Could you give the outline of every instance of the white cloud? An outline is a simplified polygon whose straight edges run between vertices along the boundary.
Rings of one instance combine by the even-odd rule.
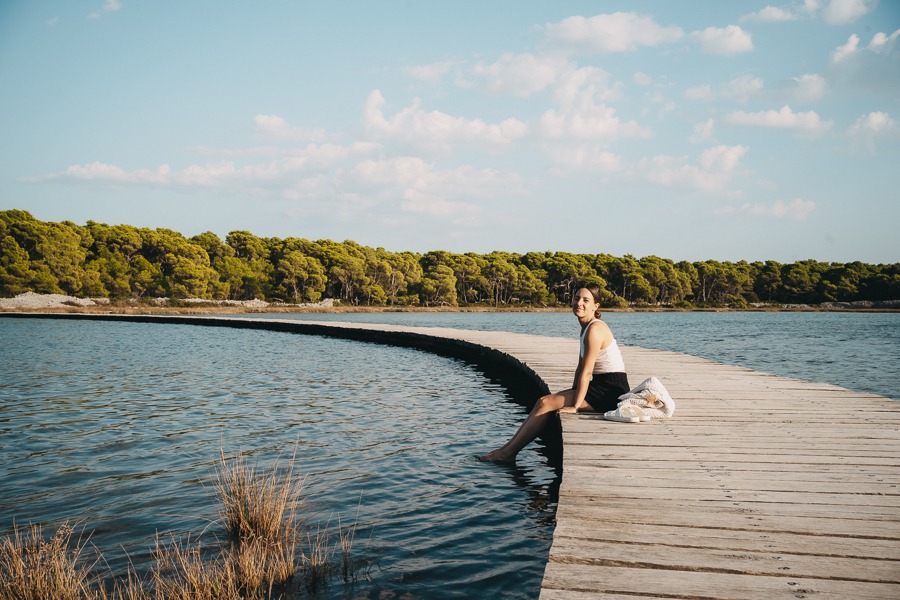
[[[743,146],[730,146],[720,145],[705,150],[701,155],[699,161],[701,168],[709,172],[732,173],[737,167],[740,161],[747,152],[747,148]]]
[[[876,3],[874,0],[832,0],[825,7],[822,13],[823,19],[830,24],[845,24],[853,22],[873,9]]]
[[[616,155],[604,150],[596,145],[582,144],[568,144],[554,144],[545,148],[546,155],[557,165],[553,170],[554,174],[561,175],[567,175],[574,172],[583,171],[605,173],[612,173],[621,171],[623,167],[621,159]]]
[[[421,102],[417,97],[412,104],[389,117],[384,114],[385,100],[379,89],[370,93],[365,105],[364,120],[366,131],[373,136],[401,142],[424,148],[437,149],[447,149],[457,143],[484,144],[492,146],[508,144],[521,138],[527,133],[528,128],[526,124],[518,119],[510,118],[498,123],[491,124],[478,119],[471,120],[460,117],[455,117],[439,111],[426,112],[421,106]]]
[[[635,51],[642,47],[651,47],[677,41],[684,36],[681,28],[674,26],[664,27],[656,23],[652,17],[631,12],[627,13],[618,12],[611,14],[603,14],[591,17],[573,16],[556,23],[545,25],[545,33],[550,43],[575,52],[588,54]]]
[[[118,166],[98,161],[85,165],[73,165],[68,167],[64,174],[52,175],[47,179],[71,179],[89,181],[120,183],[160,183],[166,180],[170,172],[169,165],[161,165],[155,172],[145,169],[129,172]]]
[[[804,0],[802,6],[797,9],[808,16],[814,16],[821,8],[823,0]]]
[[[858,52],[859,48],[858,47],[860,39],[856,34],[852,34],[846,43],[841,46],[836,47],[831,54],[831,59],[832,63],[840,63],[845,61],[850,57],[854,56]]]
[[[305,147],[291,150],[287,154],[287,158],[302,160],[306,165],[321,168],[328,167],[349,160],[353,160],[357,158],[381,154],[383,149],[380,144],[363,141],[359,141],[344,145],[330,143],[318,144],[309,143]]]
[[[572,61],[555,57],[547,57],[528,54],[506,54],[492,64],[479,63],[471,70],[476,80],[465,82],[467,88],[474,85],[493,93],[502,93],[525,97],[534,93],[550,89],[555,102],[564,107],[569,107],[578,102],[585,101],[600,103],[621,98],[623,83],[610,80],[609,73],[600,68],[591,66],[579,67]]]
[[[489,92],[507,94],[524,97],[536,92],[544,90],[558,80],[561,74],[576,69],[575,65],[569,61],[561,58],[536,56],[528,53],[520,54],[508,54],[503,55],[495,62],[491,64],[478,63],[471,69],[480,83],[478,85]]]
[[[895,136],[898,132],[897,122],[886,112],[871,112],[866,115],[861,116],[848,128],[847,133],[849,137],[853,140],[855,146],[860,147],[870,152],[874,152],[877,139],[889,136]]]
[[[858,35],[851,35],[846,43],[835,48],[831,54],[831,67],[829,71],[829,83],[837,89],[844,89],[857,93],[861,91],[888,95],[894,97],[900,90],[900,77],[898,73],[898,55],[896,51],[897,41],[900,37],[900,28],[889,35],[883,32],[875,33],[868,44],[863,46]]]
[[[177,170],[165,164],[154,170],[140,169],[129,171],[119,166],[102,162],[71,166],[64,172],[34,181],[81,182],[96,185],[126,185],[162,187],[212,188],[256,193],[260,192],[296,202],[304,202],[308,209],[339,218],[351,217],[354,210],[379,206],[381,215],[389,219],[391,205],[402,214],[431,216],[456,224],[479,224],[483,201],[527,193],[519,175],[465,165],[445,170],[418,157],[410,156],[372,159],[371,154],[382,151],[380,146],[366,142],[358,142],[347,146],[310,144],[305,148],[293,150],[270,161],[247,164],[225,161],[195,164]]]
[[[826,87],[826,80],[821,76],[817,74],[805,74],[791,79],[792,84],[791,95],[795,101],[802,103],[810,103],[818,101],[823,97]]]
[[[569,109],[578,105],[590,105],[618,99],[621,91],[621,85],[609,83],[609,73],[597,67],[583,67],[568,71],[561,76],[555,86],[554,93],[554,100],[564,109]]]
[[[692,135],[689,140],[694,143],[698,143],[712,139],[714,132],[714,120],[711,118],[704,122],[695,124]]]
[[[521,122],[522,135],[531,130],[541,139],[555,141],[567,139],[574,144],[588,140],[605,145],[624,137],[648,138],[653,134],[650,130],[633,121],[622,122],[607,102],[621,98],[622,83],[611,81],[609,73],[600,68],[592,66],[578,67],[574,62],[556,57],[541,57],[528,54],[506,54],[493,64],[478,64],[472,72],[482,81],[478,85],[486,90],[524,96],[547,89],[551,90],[554,107],[545,111],[532,127]],[[608,156],[603,156],[593,166],[609,170],[611,162]],[[591,162],[587,159],[578,159],[584,163]]]
[[[643,86],[647,86],[652,85],[653,79],[650,75],[640,72],[638,72],[633,75],[632,80],[635,85]]]
[[[387,198],[398,197],[402,199],[400,207],[403,211],[450,219],[453,223],[468,222],[482,210],[478,205],[459,198],[476,199],[492,198],[502,194],[521,193],[523,187],[517,175],[503,173],[489,169],[478,169],[468,166],[444,170],[436,169],[434,164],[417,157],[396,157],[388,159],[360,161],[352,170],[352,175],[361,186]]]
[[[837,25],[851,23],[871,11],[877,5],[877,0],[832,0],[826,4],[819,0],[805,0],[803,4],[778,7],[767,6],[759,11],[741,17],[740,22],[784,22],[797,20],[803,18],[815,18],[821,16],[826,23]]]
[[[777,129],[786,129],[813,132],[822,132],[831,126],[831,121],[822,121],[816,111],[800,112],[795,112],[786,104],[779,110],[771,110],[752,113],[737,111],[725,116],[726,122],[736,125]]]
[[[400,208],[405,211],[418,214],[423,214],[443,219],[449,219],[452,224],[476,224],[482,211],[479,205],[466,202],[457,202],[431,196],[414,189],[404,193]]]
[[[403,68],[403,72],[414,79],[435,83],[458,66],[460,62],[453,60],[447,60],[434,63]]]
[[[341,163],[379,154],[383,151],[380,145],[369,142],[356,142],[348,145],[308,143],[304,148],[290,149],[266,161],[241,164],[234,160],[221,160],[189,165],[180,169],[173,169],[169,164],[163,164],[154,170],[145,168],[129,171],[119,166],[99,161],[83,165],[71,165],[63,172],[36,179],[32,181],[68,181],[107,184],[166,187],[218,187],[232,185],[253,185],[288,183],[305,173],[321,171]],[[252,157],[257,153],[244,153]]]
[[[720,84],[714,90],[711,85],[706,84],[690,88],[685,91],[684,96],[688,99],[696,101],[712,101],[720,97],[740,103],[746,103],[762,94],[764,90],[765,85],[762,79],[750,75],[746,75],[735,78],[730,81]]]
[[[87,18],[93,19],[97,19],[101,17],[105,14],[115,12],[121,9],[122,5],[120,0],[106,0],[103,5],[100,9],[89,14]]]
[[[798,18],[797,14],[793,11],[789,9],[770,6],[767,6],[756,12],[741,17],[740,21],[745,22],[782,22],[793,21]]]
[[[711,101],[715,99],[715,94],[709,84],[704,84],[704,85],[693,87],[686,90],[684,94],[687,99],[699,101]]]
[[[747,203],[737,207],[728,207],[717,210],[715,214],[724,215],[749,215],[755,217],[782,219],[801,221],[806,220],[816,207],[814,201],[797,198],[789,202],[778,200],[770,204],[756,203]]]
[[[143,169],[128,171],[116,165],[96,161],[86,165],[73,165],[68,167],[64,173],[44,177],[44,181],[83,181],[101,184],[118,184],[164,186],[182,185],[206,187],[230,183],[243,176],[249,176],[256,179],[265,178],[273,172],[272,162],[265,166],[257,165],[240,169],[231,161],[214,162],[203,165],[192,165],[174,172],[168,164],[163,164],[155,170]]]
[[[821,8],[823,0],[804,0],[803,6],[798,9],[800,13],[810,17],[814,17],[818,13]]]
[[[608,144],[624,137],[651,138],[652,132],[634,121],[622,122],[616,114],[616,110],[605,104],[606,100],[617,98],[619,93],[619,86],[609,85],[607,72],[595,67],[584,67],[568,73],[559,81],[554,91],[554,99],[559,107],[549,109],[542,114],[538,131],[545,139],[558,140],[565,137],[571,140],[591,140],[596,143]]]
[[[764,86],[763,80],[757,77],[746,75],[734,79],[720,86],[720,95],[725,98],[733,100],[740,103],[745,103],[758,96],[762,93]]]
[[[321,141],[325,139],[326,135],[324,129],[311,129],[295,127],[290,126],[283,118],[275,115],[258,115],[254,117],[254,123],[257,129],[262,133],[268,136],[278,139],[292,141]]]
[[[873,37],[868,46],[868,49],[877,54],[888,54],[892,52],[897,40],[900,35],[900,28],[889,35],[882,32],[877,32]]]
[[[480,120],[468,120],[438,112],[424,112],[419,99],[390,118],[384,114],[385,101],[379,90],[372,91],[366,104],[364,119],[368,134],[378,137],[386,137],[426,148],[447,148],[452,144],[464,142],[482,142],[499,145],[520,140],[530,132],[552,139],[571,137],[582,139],[600,136],[609,141],[625,136],[649,137],[650,131],[633,122],[622,123],[605,103],[621,97],[622,83],[611,81],[608,72],[593,66],[580,67],[568,59],[527,54],[505,54],[493,63],[479,63],[473,67],[469,81],[463,83],[467,87],[477,86],[490,92],[526,96],[550,89],[555,108],[547,110],[536,124],[531,125],[516,119],[508,119],[498,124],[487,124]]]
[[[604,144],[608,144],[624,137],[648,138],[652,136],[652,132],[634,121],[622,122],[616,115],[616,110],[606,105],[586,102],[571,105],[560,110],[552,109],[545,111],[540,120],[540,133],[550,139],[566,138],[586,140],[591,139]]]
[[[669,101],[663,104],[663,105],[657,113],[657,119],[662,120],[668,115],[675,111],[677,105],[673,102]]]
[[[896,126],[896,122],[886,112],[870,112],[869,114],[859,117],[849,130],[850,134],[859,134],[863,132],[869,132],[875,134],[884,133],[891,130]]]
[[[889,35],[882,32],[875,33],[865,49],[861,48],[859,44],[861,40],[859,36],[855,34],[851,35],[846,43],[835,48],[830,55],[831,61],[834,64],[846,63],[852,59],[857,57],[866,50],[876,54],[887,55],[892,53],[897,40],[900,35],[900,28]]]
[[[754,47],[751,35],[739,26],[735,25],[730,25],[724,28],[709,27],[701,31],[696,31],[691,34],[691,38],[700,43],[704,51],[708,53],[729,56],[746,52],[752,51]]]
[[[732,178],[748,149],[744,146],[730,146],[721,145],[706,149],[699,158],[696,165],[689,164],[686,157],[675,157],[662,155],[640,161],[639,169],[648,180],[669,187],[683,187],[710,192],[721,191]]]

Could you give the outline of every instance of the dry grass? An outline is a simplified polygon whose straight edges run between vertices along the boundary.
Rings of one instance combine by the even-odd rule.
[[[220,519],[225,538],[206,547],[198,541],[171,539],[166,543],[158,538],[154,552],[154,564],[142,578],[132,568],[124,578],[104,583],[94,569],[103,560],[98,552],[88,556],[81,540],[73,540],[74,528],[64,524],[48,539],[44,539],[40,526],[32,526],[26,533],[17,529],[0,542],[0,600],[248,600],[298,597],[304,589],[311,596],[328,585],[331,578],[339,575],[346,583],[355,579],[352,550],[357,525],[344,529],[338,524],[338,542],[333,544],[328,527],[304,528],[297,517],[304,483],[295,470],[295,455],[283,468],[277,461],[271,468],[263,470],[248,466],[243,456],[228,458],[221,451],[214,481],[214,492],[220,503]],[[340,562],[335,561],[339,547],[341,555]]]
[[[92,564],[86,564],[85,555],[86,544],[79,539],[73,543],[74,527],[64,523],[51,537],[45,539],[40,525],[32,525],[25,531],[15,528],[12,534],[4,538],[0,544],[0,599],[5,600],[78,600],[95,597],[92,588],[95,582],[91,572]]]
[[[224,452],[220,452],[220,458],[215,481],[215,492],[221,504],[220,517],[228,540],[239,545],[245,542],[259,540],[275,545],[296,540],[298,527],[296,512],[303,490],[303,482],[295,473],[296,456],[292,457],[287,466],[281,470],[277,461],[267,472],[262,472],[257,468],[249,466],[241,455],[230,459],[225,457]]]

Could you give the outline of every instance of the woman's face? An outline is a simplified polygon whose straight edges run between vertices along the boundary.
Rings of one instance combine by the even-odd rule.
[[[578,318],[587,317],[594,317],[598,305],[595,301],[593,296],[587,288],[580,288],[575,294],[573,298],[573,312]]]

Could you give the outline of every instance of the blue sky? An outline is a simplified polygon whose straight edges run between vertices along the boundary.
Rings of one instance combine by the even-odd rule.
[[[765,2],[560,2],[509,0],[486,2],[281,2],[90,0],[46,1],[0,2],[0,209],[22,208],[41,220],[118,223],[175,229],[189,236],[209,230],[221,235],[242,228],[262,236],[346,240],[390,250],[474,252],[552,250],[686,259],[897,262],[900,258],[900,41],[900,2],[856,0]]]

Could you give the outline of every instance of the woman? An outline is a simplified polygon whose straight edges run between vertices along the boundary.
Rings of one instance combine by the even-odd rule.
[[[584,285],[578,289],[573,299],[573,312],[581,326],[581,339],[579,359],[572,388],[540,398],[529,415],[511,439],[502,447],[479,457],[481,461],[498,462],[511,462],[520,450],[537,437],[553,413],[604,412],[617,409],[618,397],[630,390],[621,353],[615,339],[606,323],[600,320],[600,291],[595,285]]]

